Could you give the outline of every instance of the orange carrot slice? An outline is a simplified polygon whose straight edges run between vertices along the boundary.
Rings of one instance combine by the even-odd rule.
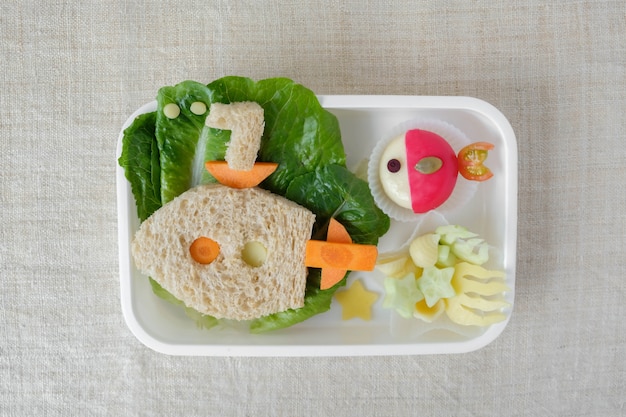
[[[327,237],[327,242],[346,243],[352,243],[352,239],[343,225],[338,221],[334,218],[331,218],[328,228]]]
[[[310,240],[306,245],[305,264],[310,267],[344,269],[348,270],[369,271],[373,270],[375,266],[377,255],[377,249],[375,245],[364,245],[349,243],[341,243]]]
[[[342,280],[348,271],[345,269],[330,268],[322,268],[321,272],[321,276],[320,289],[323,290],[329,289]]]
[[[347,272],[346,268],[339,268],[325,267],[327,268],[322,268],[321,275],[320,289],[324,290],[330,288],[343,279]],[[332,217],[328,226],[327,239],[328,242],[343,243],[352,243],[352,239],[343,225]]]
[[[197,262],[201,264],[209,264],[214,261],[217,257],[219,253],[220,249],[219,244],[215,241],[207,237],[202,236],[198,238],[191,244],[189,249],[191,257]]]
[[[279,164],[270,162],[256,162],[251,171],[240,171],[231,169],[228,165],[226,161],[207,161],[205,164],[206,169],[222,184],[234,188],[250,188],[258,185],[276,170]]]

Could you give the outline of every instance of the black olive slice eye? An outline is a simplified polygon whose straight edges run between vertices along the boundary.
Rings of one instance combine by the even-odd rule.
[[[390,159],[387,164],[387,168],[389,172],[394,173],[398,172],[401,168],[401,164],[399,160],[397,159]]]

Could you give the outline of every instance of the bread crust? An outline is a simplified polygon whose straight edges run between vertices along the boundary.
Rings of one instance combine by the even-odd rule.
[[[194,187],[165,205],[142,223],[132,242],[131,253],[138,269],[155,280],[164,288],[191,308],[217,318],[249,320],[289,309],[301,308],[304,304],[307,270],[304,262],[306,243],[310,238],[315,215],[305,208],[280,196],[258,188],[236,189],[217,184]],[[220,252],[216,260],[206,266],[194,261],[189,252],[190,244],[200,236],[209,237],[220,244]],[[253,267],[243,260],[242,251],[245,244],[252,241],[261,243],[267,250],[267,258],[261,266]]]

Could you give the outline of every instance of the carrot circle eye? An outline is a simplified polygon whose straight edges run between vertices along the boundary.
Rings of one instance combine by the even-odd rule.
[[[219,253],[220,249],[219,244],[215,241],[207,237],[202,236],[198,238],[191,244],[189,249],[191,257],[197,262],[201,264],[209,264],[214,261],[217,257]]]

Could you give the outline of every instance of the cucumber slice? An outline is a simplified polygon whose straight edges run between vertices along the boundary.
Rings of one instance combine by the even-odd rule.
[[[466,228],[462,226],[458,225],[444,225],[439,227],[434,231],[441,236],[440,242],[447,245],[451,245],[458,239],[467,239],[475,237],[479,235],[470,231]]]
[[[438,245],[438,257],[437,261],[436,266],[440,268],[453,267],[455,266],[458,260],[457,256],[452,252],[450,246],[446,245]]]
[[[426,300],[427,307],[431,307],[437,303],[440,299],[452,297],[456,295],[456,293],[451,283],[454,272],[454,268],[452,267],[440,269],[435,267],[424,268],[424,270],[421,277],[417,281],[417,286]]]
[[[484,240],[477,238],[465,240],[456,240],[451,247],[452,252],[460,259],[467,262],[477,265],[483,265],[489,258],[488,249],[489,249],[488,245]]]
[[[416,303],[424,298],[417,286],[414,273],[410,273],[400,279],[386,278],[384,284],[386,295],[383,301],[383,308],[392,308],[401,316],[405,318],[409,318],[413,317]]]

